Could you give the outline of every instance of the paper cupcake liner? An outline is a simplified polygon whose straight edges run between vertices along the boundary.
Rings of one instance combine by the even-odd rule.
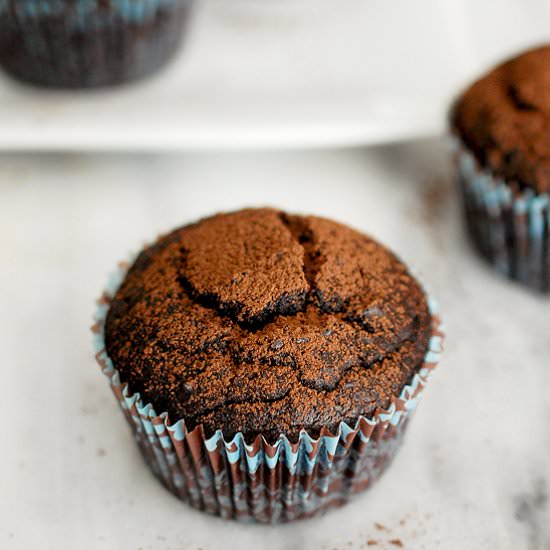
[[[228,441],[219,429],[212,437],[206,437],[202,425],[187,431],[184,418],[172,423],[167,413],[158,414],[150,403],[146,403],[123,382],[105,350],[104,326],[110,303],[125,275],[129,264],[123,264],[113,277],[98,304],[93,330],[96,355],[147,463],[158,478],[174,495],[196,508],[222,517],[266,523],[278,523],[312,516],[330,507],[343,504],[354,494],[365,489],[377,479],[390,463],[401,443],[407,424],[417,405],[422,392],[442,353],[443,335],[435,303],[431,300],[432,332],[423,365],[387,408],[378,408],[370,418],[360,417],[353,427],[342,421],[335,435],[324,428],[316,439],[302,429],[295,444],[282,434],[273,445],[260,435],[250,444],[240,432]]]
[[[536,290],[546,292],[550,291],[550,195],[546,193],[537,193],[530,189],[520,190],[494,175],[487,169],[480,166],[473,154],[461,141],[455,140],[454,146],[455,160],[459,183],[462,191],[467,227],[474,244],[485,258],[501,273]]]
[[[125,83],[143,78],[159,70],[179,48],[192,0],[110,0],[108,7],[103,0],[0,0],[0,63],[7,72],[21,80],[46,87],[69,88],[90,88]]]

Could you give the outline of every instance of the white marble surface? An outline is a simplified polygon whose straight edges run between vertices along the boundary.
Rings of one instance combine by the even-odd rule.
[[[100,93],[43,93],[19,86],[0,76],[0,149],[5,150],[171,150],[188,150],[327,146],[374,143],[443,133],[449,102],[469,80],[503,57],[549,39],[550,4],[545,0],[311,0],[196,0],[197,10],[191,22],[188,41],[170,67],[157,78],[137,86]]]
[[[0,156],[0,359],[2,408],[0,470],[0,547],[10,549],[217,549],[354,550],[368,547],[399,550],[397,539],[407,548],[548,550],[550,546],[550,303],[494,276],[470,250],[462,233],[455,194],[449,182],[445,148],[434,142],[390,148],[319,153],[290,153],[230,155],[58,157]],[[174,499],[154,480],[140,458],[127,427],[92,356],[89,328],[95,299],[114,263],[158,232],[217,210],[261,203],[331,216],[376,235],[410,262],[440,300],[449,335],[443,361],[424,397],[404,445],[392,468],[374,488],[346,507],[319,519],[281,527],[242,526],[202,515]]]

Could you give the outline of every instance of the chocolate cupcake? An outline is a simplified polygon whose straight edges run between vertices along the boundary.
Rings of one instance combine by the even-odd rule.
[[[157,71],[172,57],[181,42],[184,25],[190,9],[190,0],[0,0],[0,64],[8,73],[21,80],[41,86],[60,88],[91,88],[125,83],[144,78]]]
[[[452,128],[457,140],[456,163],[464,201],[468,229],[475,245],[498,271],[535,289],[542,291],[550,291],[550,133],[550,47],[546,46],[525,53],[506,62],[475,83],[459,98],[452,111],[451,120]]]
[[[251,210],[215,216],[171,232],[143,251],[129,268],[123,267],[101,301],[96,326],[98,358],[129,421],[149,466],[173,493],[194,506],[227,518],[245,518],[265,522],[286,521],[311,515],[344,501],[376,480],[394,456],[423,386],[438,360],[441,343],[438,320],[421,287],[392,253],[370,238],[347,227],[325,219],[290,215],[270,209]]]

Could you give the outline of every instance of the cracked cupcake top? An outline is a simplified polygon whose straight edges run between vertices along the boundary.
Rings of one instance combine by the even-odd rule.
[[[251,209],[209,218],[171,232],[140,254],[111,303],[105,327],[106,350],[124,381],[159,413],[167,411],[172,422],[184,418],[189,429],[202,424],[208,436],[220,428],[227,439],[240,430],[248,440],[261,433],[272,441],[282,433],[295,440],[302,427],[316,435],[324,426],[333,432],[343,420],[353,425],[360,415],[369,416],[378,407],[388,407],[392,396],[397,396],[421,365],[428,346],[431,321],[425,294],[403,264],[383,246],[350,228],[325,219],[290,215],[270,209]]]
[[[497,176],[505,178],[510,183],[516,182],[520,188],[532,188],[539,192],[550,192],[550,46],[546,46],[525,53],[506,62],[472,85],[456,103],[451,116],[454,129],[476,156],[481,165],[492,170]]]

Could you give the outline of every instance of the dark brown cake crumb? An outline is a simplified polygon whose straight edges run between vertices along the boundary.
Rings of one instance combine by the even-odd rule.
[[[542,193],[550,191],[550,95],[550,45],[527,52],[504,63],[473,84],[456,103],[451,116],[453,128],[476,156],[482,166],[490,168],[496,175],[517,183],[522,187],[530,187]]]
[[[403,264],[382,245],[347,227],[322,218],[293,216],[269,209],[250,210],[212,217],[170,233],[140,254],[113,300],[106,322],[106,350],[129,387],[155,406],[156,412],[167,411],[172,422],[184,417],[189,430],[202,423],[208,435],[221,428],[227,438],[241,430],[249,440],[260,433],[273,440],[282,432],[294,440],[302,427],[317,435],[322,426],[334,431],[342,420],[353,424],[360,415],[368,416],[378,407],[388,406],[392,396],[397,396],[422,363],[428,343],[431,322],[425,295]]]

